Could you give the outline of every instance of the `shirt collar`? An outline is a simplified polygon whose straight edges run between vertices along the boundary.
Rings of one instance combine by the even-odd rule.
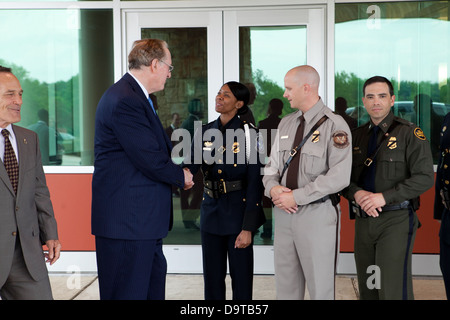
[[[312,121],[316,116],[325,106],[320,97],[319,99],[307,112],[303,113],[299,112],[298,117],[300,118],[301,115],[303,115],[305,119],[305,122],[308,123]]]
[[[148,92],[139,80],[130,72],[129,73],[135,80],[138,84],[142,90],[145,96],[146,98],[147,96],[147,100],[149,98],[149,94]]]
[[[390,111],[386,117],[378,124],[378,126],[385,134],[394,120],[394,115],[391,109]],[[370,122],[369,130],[375,126],[372,121],[371,119]]]
[[[15,140],[15,135],[13,129],[12,124],[10,124],[5,128],[0,128],[1,129],[0,132],[5,129],[7,129],[9,132],[9,139],[11,140]]]

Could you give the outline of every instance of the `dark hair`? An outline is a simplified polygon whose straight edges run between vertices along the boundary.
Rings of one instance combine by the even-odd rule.
[[[277,116],[282,114],[283,104],[282,100],[278,99],[279,98],[275,98],[271,100],[270,100],[269,104],[270,108],[270,112],[268,113],[272,114],[277,115]]]
[[[238,110],[238,114],[243,114],[247,112],[249,108],[248,109],[248,104],[250,97],[250,92],[248,88],[243,84],[235,81],[231,81],[224,84],[228,86],[230,90],[238,101],[242,101],[244,103],[242,107]]]
[[[12,69],[7,67],[4,67],[0,65],[0,73],[12,73]]]
[[[166,53],[164,49],[169,47],[165,41],[157,39],[142,39],[134,42],[133,47],[128,56],[129,69],[139,69],[143,66],[150,66],[151,62],[155,59],[160,60],[165,58]]]
[[[378,82],[386,83],[388,86],[390,95],[393,96],[394,94],[394,89],[392,83],[386,78],[382,76],[375,76],[373,77],[372,77],[367,80],[366,81],[363,86],[363,96],[365,96],[365,88],[369,85],[375,83],[380,83]]]

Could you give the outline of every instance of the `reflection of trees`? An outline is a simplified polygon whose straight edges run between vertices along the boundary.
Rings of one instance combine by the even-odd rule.
[[[437,146],[439,142],[439,131],[445,114],[450,111],[450,95],[448,91],[450,78],[448,78],[445,85],[428,81],[413,82],[415,81],[401,81],[391,80],[395,90],[396,100],[405,106],[402,110],[403,114],[398,110],[402,109],[394,106],[394,114],[403,117],[407,120],[414,122],[422,128],[430,141],[435,161],[437,160]],[[352,115],[359,115],[359,125],[367,121],[369,118],[361,119],[362,116],[366,114],[363,110],[362,97],[362,88],[366,79],[359,78],[354,73],[338,72],[335,76],[335,95],[343,97],[348,101],[349,112],[353,109]],[[358,109],[362,110],[359,113],[354,111]],[[405,118],[405,114],[410,115]]]
[[[277,98],[283,100],[284,89],[272,80],[268,79],[261,70],[257,70],[253,74],[253,82],[255,85],[257,93],[255,101],[252,107],[253,112],[256,124],[261,120],[266,118],[268,109],[269,103],[273,98]],[[287,104],[285,99],[284,101],[285,107],[283,108],[283,112],[281,116],[283,116],[293,111],[290,107],[288,102]]]
[[[440,84],[427,81],[416,82],[412,81],[402,81],[399,83],[395,80],[391,80],[393,84],[397,101],[413,101],[415,96],[420,93],[427,93],[434,102],[442,102],[450,105],[450,96],[448,93],[448,83],[450,83],[450,78],[446,80],[447,85],[440,86]],[[354,107],[358,105],[362,105],[362,88],[366,79],[361,79],[353,73],[348,74],[345,71],[336,73],[335,78],[335,97],[340,96],[346,99],[349,107]]]

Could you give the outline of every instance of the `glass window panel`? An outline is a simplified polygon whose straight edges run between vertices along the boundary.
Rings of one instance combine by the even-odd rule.
[[[269,102],[273,99],[279,99],[283,104],[283,109],[281,117],[293,111],[288,102],[283,96],[284,92],[284,77],[287,71],[296,66],[307,63],[306,51],[306,26],[266,26],[262,27],[239,27],[239,48],[240,82],[247,84],[250,89],[254,89],[255,99],[249,103],[255,119],[255,125],[268,116]],[[267,222],[260,229],[253,242],[257,245],[271,245],[273,236],[272,202],[264,197],[263,204]],[[265,145],[273,139],[269,128],[260,131],[265,139]]]
[[[21,112],[22,118],[18,125],[35,130],[39,135],[44,165],[73,165],[93,166],[93,145],[95,110],[101,95],[114,81],[112,27],[112,10],[71,10],[0,10],[0,29],[9,31],[0,33],[0,65],[11,67],[21,82],[24,92]],[[27,23],[17,23],[17,21],[26,21]]]
[[[141,30],[141,38],[155,38],[164,40],[168,43],[174,69],[171,74],[171,78],[167,80],[164,91],[154,93],[157,100],[159,117],[169,136],[173,139],[174,149],[172,156],[175,163],[181,163],[183,154],[176,148],[177,142],[182,144],[183,140],[172,134],[171,127],[187,129],[192,140],[195,127],[207,122],[208,116],[207,104],[208,98],[207,73],[207,29],[203,27],[198,28],[147,28]],[[203,176],[201,170],[194,176],[195,186],[189,190],[173,189],[174,219],[173,229],[165,239],[164,244],[200,244],[200,234],[198,229],[201,203],[203,195]],[[177,123],[173,123],[173,119],[177,119]]]
[[[335,96],[345,99],[348,107],[347,113],[357,118],[360,125],[369,120],[362,104],[362,87],[365,80],[374,75],[384,76],[393,82],[396,99],[393,112],[397,115],[415,123],[421,127],[430,141],[435,162],[438,158],[439,132],[443,117],[450,109],[450,98],[448,69],[450,61],[450,25],[449,21],[450,3],[446,1],[419,1],[421,2],[364,3],[336,4],[335,27]]]
[[[256,124],[267,117],[268,106],[270,99],[277,98],[282,100],[285,104],[282,116],[293,111],[287,102],[283,97],[284,89],[284,77],[287,71],[292,68],[299,65],[306,64],[306,26],[267,26],[265,27],[240,27],[239,32],[240,50],[239,54],[240,74],[240,81],[256,88],[256,96],[251,108],[254,115]]]

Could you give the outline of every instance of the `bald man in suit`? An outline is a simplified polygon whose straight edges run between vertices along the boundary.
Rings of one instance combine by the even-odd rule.
[[[52,264],[59,258],[61,245],[58,239],[57,226],[43,169],[37,134],[27,129],[14,125],[21,120],[22,90],[19,80],[14,76],[10,68],[0,67],[0,144],[0,154],[2,162],[0,167],[0,296],[2,300],[24,299],[28,300],[37,299],[53,299],[45,259]],[[48,248],[48,253],[44,254],[42,246],[45,242]]]

